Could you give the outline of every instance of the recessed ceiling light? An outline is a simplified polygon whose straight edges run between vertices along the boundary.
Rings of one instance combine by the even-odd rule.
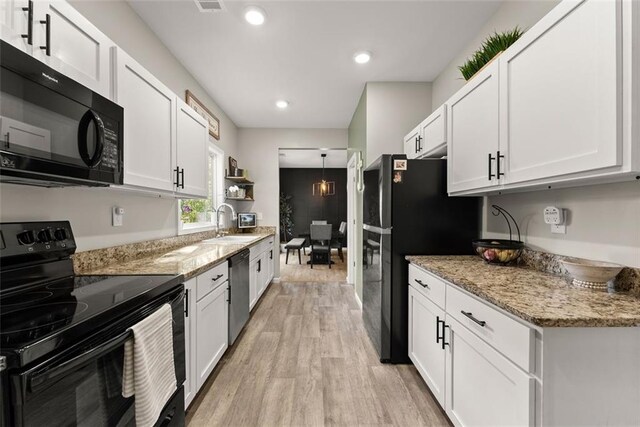
[[[276,106],[280,109],[285,109],[289,106],[289,102],[285,100],[280,100],[276,101]]]
[[[244,17],[247,22],[252,25],[257,26],[262,25],[265,21],[266,15],[263,9],[259,7],[255,6],[249,6],[245,11]]]
[[[371,52],[367,51],[360,51],[355,54],[353,58],[356,63],[360,64],[364,64],[369,62],[372,56]]]

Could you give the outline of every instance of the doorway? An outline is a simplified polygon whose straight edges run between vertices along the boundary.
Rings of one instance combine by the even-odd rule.
[[[343,283],[347,281],[348,252],[347,247],[347,207],[348,203],[347,184],[347,149],[286,149],[279,149],[280,203],[280,237],[281,245],[280,268],[280,280],[284,282],[322,282]],[[314,251],[312,253],[312,232],[322,231],[326,233],[327,240],[313,240]],[[313,268],[310,266],[313,256]]]

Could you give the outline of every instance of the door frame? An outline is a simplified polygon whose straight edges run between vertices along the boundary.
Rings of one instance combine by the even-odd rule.
[[[353,153],[349,159],[347,165],[347,252],[348,256],[347,275],[347,283],[355,285],[356,265],[355,266],[356,259],[355,234],[357,185],[357,153]]]

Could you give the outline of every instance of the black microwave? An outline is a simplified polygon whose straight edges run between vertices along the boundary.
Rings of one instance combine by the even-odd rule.
[[[4,41],[0,41],[0,181],[51,187],[72,185],[103,186],[123,183],[123,108],[108,99],[58,72]]]

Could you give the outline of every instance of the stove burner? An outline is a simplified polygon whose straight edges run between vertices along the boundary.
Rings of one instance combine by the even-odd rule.
[[[15,295],[13,295],[2,299],[1,304],[3,306],[10,306],[25,305],[35,303],[46,299],[53,296],[53,292],[43,291],[36,291]]]
[[[69,281],[65,280],[65,281],[60,282],[47,285],[46,288],[52,290],[67,290],[71,291],[75,288],[74,287],[73,281]]]
[[[32,306],[22,309],[18,309],[3,313],[0,317],[0,322],[2,326],[0,333],[4,335],[22,332],[29,332],[37,336],[50,332],[61,324],[69,324],[75,315],[76,316],[88,309],[88,304],[81,302],[62,302],[56,303],[43,304]]]

